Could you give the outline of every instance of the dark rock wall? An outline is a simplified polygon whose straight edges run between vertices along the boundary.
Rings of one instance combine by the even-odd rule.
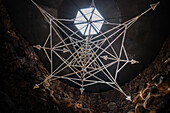
[[[55,113],[53,112],[60,113],[90,112],[97,113],[138,113],[170,113],[170,108],[168,107],[170,98],[170,78],[169,73],[170,69],[169,65],[170,61],[169,56],[170,58],[170,37],[168,37],[163,46],[159,54],[153,62],[144,72],[140,74],[134,79],[130,83],[126,84],[122,87],[127,94],[132,95],[133,102],[126,101],[123,95],[118,92],[114,90],[109,91],[102,93],[85,93],[82,95],[80,95],[79,89],[73,88],[59,81],[55,81],[52,83],[48,83],[44,84],[38,89],[33,89],[34,85],[39,82],[43,80],[46,75],[48,75],[48,71],[44,67],[42,63],[39,60],[30,44],[24,40],[11,23],[10,18],[0,0],[0,113],[50,113],[48,112]]]
[[[170,74],[169,76],[170,66],[169,68],[170,61],[169,56],[170,58],[170,37],[167,37],[167,39],[164,44],[161,50],[156,58],[149,67],[145,69],[143,73],[140,74],[134,79],[129,83],[125,84],[122,88],[127,94],[132,96],[132,98],[133,102],[126,101],[124,97],[121,94],[114,90],[98,94],[91,94],[90,96],[92,109],[95,110],[95,113],[101,112],[120,113],[128,113],[126,112],[133,113],[168,113],[170,112],[170,108],[168,107],[170,103]]]
[[[47,90],[43,88],[42,88],[38,90],[33,90],[33,85],[37,82],[40,76],[44,77],[43,76],[48,73],[45,68],[44,69],[42,65],[37,58],[31,46],[21,37],[11,25],[8,14],[7,14],[5,9],[1,3],[0,4],[0,27],[1,31],[0,36],[0,65],[0,74],[1,72],[0,79],[0,109],[1,113],[14,113],[41,112],[52,112],[56,111],[55,105],[53,101],[51,101],[50,97]]]
[[[34,85],[39,82],[43,80],[45,76],[49,74],[47,70],[45,69],[43,65],[38,59],[32,47],[22,37],[12,25],[10,21],[10,18],[7,13],[0,0],[0,60],[0,113],[46,113],[50,112],[52,113],[57,112],[55,113],[78,112],[81,108],[80,103],[71,103],[70,95],[74,95],[70,92],[69,95],[64,91],[75,90],[70,88],[68,90],[66,88],[66,85],[57,81],[55,86],[48,87],[49,85],[48,83],[38,89],[33,89]],[[87,112],[89,109],[81,109]],[[55,90],[55,94],[54,95],[53,90]],[[70,104],[68,108],[67,104]]]

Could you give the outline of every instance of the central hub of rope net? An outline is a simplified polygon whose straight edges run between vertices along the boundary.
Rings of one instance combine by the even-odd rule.
[[[47,81],[50,81],[58,79],[63,79],[69,81],[73,83],[80,88],[81,93],[88,87],[96,84],[100,84],[107,85],[119,91],[124,94],[127,100],[131,100],[131,97],[129,96],[122,90],[117,82],[117,77],[119,76],[119,72],[129,63],[134,64],[139,62],[133,59],[129,59],[128,54],[124,45],[125,38],[127,29],[134,23],[144,14],[150,10],[155,8],[158,4],[152,4],[150,8],[143,13],[121,24],[113,23],[109,22],[103,18],[99,12],[96,8],[93,1],[90,8],[80,9],[77,14],[76,18],[70,19],[61,19],[55,18],[39,6],[33,1],[32,1],[40,11],[50,26],[50,31],[44,44],[45,45],[39,45],[33,46],[40,50],[42,49],[46,55],[51,65],[51,74],[45,78],[46,79],[39,84],[36,84],[34,88],[38,88],[39,86]],[[65,26],[64,22],[74,23],[78,30],[74,31],[66,25]],[[101,30],[103,24],[107,25],[112,26],[111,29],[107,30],[103,32]],[[53,39],[57,37],[59,42],[54,44]],[[55,56],[62,62],[55,62],[54,56]],[[57,64],[57,67],[54,67],[54,64]],[[118,49],[114,50],[116,46]],[[62,32],[65,35],[61,35]],[[80,32],[83,35],[79,35]]]

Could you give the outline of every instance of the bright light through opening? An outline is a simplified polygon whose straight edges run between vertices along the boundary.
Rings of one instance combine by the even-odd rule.
[[[104,22],[104,18],[102,16],[98,11],[96,8],[90,7],[91,8],[80,9],[78,12],[74,22],[75,25],[82,34],[83,35],[87,36],[88,35],[94,35],[99,33],[100,29],[101,29]]]

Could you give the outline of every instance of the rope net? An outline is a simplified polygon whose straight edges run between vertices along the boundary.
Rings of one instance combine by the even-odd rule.
[[[91,9],[92,8],[90,16],[89,13],[83,13],[83,10],[79,10],[80,15],[75,18],[71,19],[61,19],[55,18],[49,13],[36,4],[33,0],[31,0],[34,4],[39,10],[44,17],[47,22],[49,23],[50,29],[49,33],[43,45],[35,45],[34,47],[40,50],[44,51],[50,63],[51,70],[50,75],[47,76],[44,81],[40,83],[35,85],[34,88],[39,88],[39,86],[47,81],[52,81],[58,79],[64,79],[69,81],[77,85],[80,89],[81,93],[83,93],[86,87],[96,84],[105,84],[115,89],[123,94],[126,98],[126,99],[131,101],[131,96],[128,96],[121,88],[117,82],[117,77],[119,76],[119,72],[128,64],[135,64],[140,62],[133,59],[129,59],[128,54],[124,45],[124,43],[126,36],[126,31],[144,14],[150,10],[155,8],[159,3],[153,4],[152,3],[151,7],[141,14],[125,22],[120,24],[114,23],[109,22],[102,17],[99,13],[94,13],[94,12],[96,9],[93,0]],[[67,22],[74,23],[76,27],[76,25],[84,24],[82,27],[77,27],[78,29],[76,32],[63,23]],[[102,32],[98,26],[100,24],[112,26],[111,29]],[[120,47],[119,51],[116,51],[113,45],[119,39],[121,40]],[[53,64],[57,62],[54,61],[54,56],[56,56],[62,63],[57,66],[59,67],[54,68]],[[109,68],[113,66],[116,66],[114,75],[110,72]],[[55,44],[53,43],[54,35],[58,37],[60,41]],[[91,19],[93,14],[100,18],[96,20]],[[65,69],[69,69],[69,72],[62,74],[64,75],[59,75],[59,73],[64,73]],[[107,79],[104,79],[100,76],[98,76],[99,73]],[[63,33],[65,37],[61,36],[61,32]],[[84,17],[86,20],[79,20]],[[92,29],[95,33],[95,35],[92,34]],[[85,38],[82,36],[84,32]],[[68,54],[65,56],[61,55],[63,54]],[[81,32],[83,28],[83,33]],[[124,55],[126,57],[121,57]],[[89,17],[88,20],[87,16]]]

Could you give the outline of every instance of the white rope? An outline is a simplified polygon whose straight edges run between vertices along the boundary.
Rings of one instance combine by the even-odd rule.
[[[72,82],[80,87],[81,92],[84,91],[84,88],[92,85],[100,83],[105,84],[117,90],[125,95],[126,99],[131,100],[130,96],[129,96],[121,89],[116,80],[119,72],[130,62],[133,64],[139,62],[134,60],[129,60],[124,44],[126,32],[140,17],[150,10],[155,8],[159,3],[155,4],[152,4],[150,8],[145,11],[141,14],[121,24],[115,23],[111,23],[104,19],[100,16],[94,13],[96,7],[95,6],[94,0],[92,0],[91,7],[94,8],[91,15],[90,20],[91,20],[93,14],[99,17],[102,20],[93,21],[80,29],[74,31],[62,22],[69,22],[79,24],[85,23],[87,21],[82,21],[77,19],[84,17],[88,21],[86,17],[90,13],[84,14],[80,9],[79,12],[83,15],[72,19],[59,19],[55,18],[49,13],[44,10],[40,7],[32,0],[31,0],[35,6],[39,9],[41,13],[50,26],[50,31],[44,44],[42,48],[41,45],[33,46],[38,49],[43,49],[51,65],[51,74],[47,77],[40,84],[36,84],[35,87],[37,87],[47,81],[47,80],[66,79]],[[112,28],[104,32],[103,32],[94,24],[92,24],[96,22],[102,24],[113,26]],[[119,54],[117,53],[112,45],[119,39],[121,38],[122,35],[122,42],[121,42]],[[52,63],[56,63],[53,58],[53,52],[62,62],[55,70]],[[87,28],[83,33],[88,32],[88,35],[85,40],[83,37],[78,34],[85,26]],[[116,64],[115,76],[111,74],[108,68]],[[53,34],[56,34],[60,40],[57,44],[53,44]],[[67,73],[62,76],[58,74],[68,68],[73,72]],[[63,54],[67,53],[71,55],[67,58],[63,58],[58,52],[63,52]],[[90,33],[93,28],[99,34],[93,37]],[[97,73],[103,74],[108,80],[108,81],[103,80]],[[62,37],[58,30],[60,30],[66,35],[66,39]],[[90,25],[89,31],[86,32],[88,25]],[[69,35],[64,29],[72,33]],[[125,57],[123,60],[122,53],[124,53]],[[120,62],[125,63],[120,67]],[[50,44],[49,48],[47,44],[49,40]],[[50,54],[46,51],[50,49]],[[107,59],[107,64],[103,61]],[[102,45],[107,44],[105,48]],[[108,36],[105,35],[110,33],[110,35]],[[107,50],[110,48],[110,51]],[[63,27],[66,29],[61,28]],[[111,38],[114,37],[114,39]]]

